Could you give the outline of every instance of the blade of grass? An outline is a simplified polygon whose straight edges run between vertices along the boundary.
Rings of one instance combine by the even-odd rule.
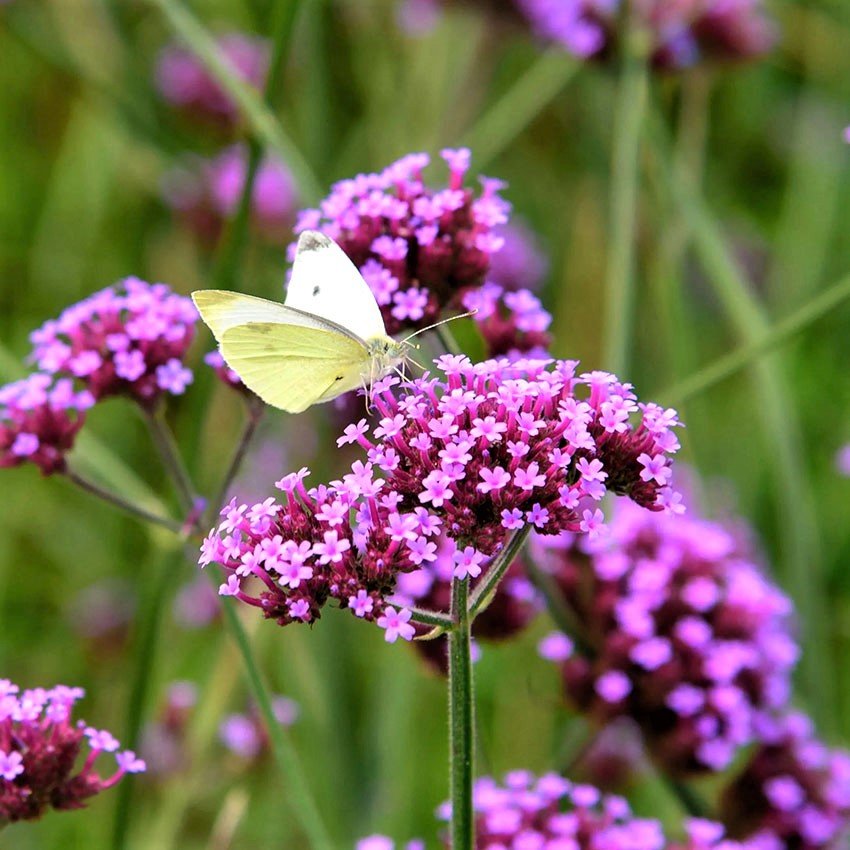
[[[770,467],[774,476],[779,528],[784,531],[784,540],[779,549],[781,576],[798,605],[800,612],[799,624],[803,655],[800,670],[811,711],[826,733],[832,728],[833,720],[827,707],[834,704],[831,695],[834,685],[827,658],[828,648],[825,634],[827,605],[822,593],[821,560],[813,494],[805,465],[799,421],[781,363],[775,355],[756,362],[752,367],[756,407],[773,459]],[[691,232],[696,253],[739,337],[748,345],[756,345],[769,330],[767,319],[726,246],[719,229],[694,187],[671,169],[663,129],[656,120],[652,127],[653,145],[659,171]]]
[[[478,169],[485,169],[502,153],[564,88],[575,75],[581,65],[565,52],[553,50],[542,55],[478,120],[464,137],[464,144],[472,149]]]
[[[322,193],[320,183],[304,156],[282,127],[256,90],[235,74],[222,57],[215,40],[207,30],[187,8],[174,0],[147,0],[151,5],[159,10],[172,29],[184,42],[237,105],[256,138],[267,148],[276,152],[284,159],[298,187],[301,198],[307,202],[320,198]]]
[[[606,266],[605,309],[603,329],[603,366],[620,375],[628,371],[633,330],[635,295],[634,291],[636,223],[639,176],[639,156],[648,84],[648,72],[643,34],[627,25],[624,37],[624,52],[614,114],[613,140],[609,208],[609,248]]]
[[[659,397],[672,404],[684,402],[698,395],[749,366],[762,355],[790,340],[850,298],[850,276],[846,276],[805,305],[774,325],[759,338],[714,361],[683,381],[659,393]]]

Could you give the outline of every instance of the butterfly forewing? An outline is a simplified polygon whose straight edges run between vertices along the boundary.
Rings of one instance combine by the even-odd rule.
[[[265,322],[252,322],[227,329],[222,335],[220,347],[224,359],[248,387],[269,405],[294,413],[301,412],[316,402],[329,400],[361,385],[363,372],[369,368],[369,352],[362,343],[349,336],[322,329]]]
[[[316,231],[306,231],[301,234],[284,305],[322,317],[342,327],[364,340],[386,335],[386,329],[376,300],[368,285],[358,270],[341,248],[329,238]]]

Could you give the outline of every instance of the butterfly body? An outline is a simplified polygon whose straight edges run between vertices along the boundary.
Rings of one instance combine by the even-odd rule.
[[[408,345],[388,337],[377,303],[364,279],[338,246],[322,234],[308,230],[301,235],[286,299],[283,304],[237,293],[214,290],[197,291],[192,296],[201,316],[217,339],[222,356],[247,387],[271,405],[290,412],[300,412],[314,404],[329,401],[346,392],[371,384],[402,364]]]

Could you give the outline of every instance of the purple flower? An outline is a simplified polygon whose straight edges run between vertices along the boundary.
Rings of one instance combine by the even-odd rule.
[[[33,463],[46,475],[64,471],[66,454],[72,449],[77,434],[84,423],[86,411],[93,405],[94,399],[88,391],[75,392],[71,379],[62,379],[54,382],[51,375],[36,373],[28,378],[0,387],[0,468],[16,466],[26,462]]]
[[[776,39],[775,28],[768,18],[762,0],[707,0],[701,3],[686,2],[672,3],[639,2],[635,4],[642,28],[651,40],[651,59],[656,68],[681,69],[703,60],[739,60],[762,54],[772,47]],[[621,4],[618,0],[515,0],[516,5],[538,36],[547,41],[554,42],[578,57],[607,59],[616,52]]]
[[[407,155],[377,174],[363,174],[337,183],[319,208],[302,211],[295,232],[316,228],[336,240],[361,271],[379,303],[389,333],[419,329],[434,323],[444,310],[461,308],[464,293],[483,285],[492,259],[504,241],[495,237],[494,230],[507,222],[511,206],[498,195],[504,184],[482,178],[483,189],[478,196],[463,184],[471,160],[468,149],[441,151],[449,171],[448,188],[434,190],[425,185],[422,173],[430,158],[421,153]]]
[[[20,692],[18,687],[7,680],[0,680],[0,823],[38,819],[51,807],[60,810],[83,808],[87,799],[116,784],[124,774],[145,771],[145,763],[130,751],[118,752],[119,743],[109,732],[93,729],[81,721],[75,723],[71,717],[74,703],[84,695],[82,689],[59,686],[49,690],[40,688]],[[103,779],[94,768],[99,753],[115,753],[117,768],[110,777]],[[79,770],[75,772],[74,766],[86,746],[90,748]]]
[[[226,222],[235,216],[244,187],[247,165],[247,152],[244,145],[235,145],[208,159],[196,156],[187,159],[183,165],[166,176],[163,188],[163,199],[198,236],[204,244],[213,245],[217,240]],[[284,237],[293,220],[297,198],[294,182],[287,167],[279,158],[266,157],[261,163],[255,177],[251,200],[251,219],[258,232],[268,240],[277,241]]]
[[[777,719],[767,718],[759,728],[760,743],[738,775],[722,794],[720,810],[723,820],[735,833],[752,839],[753,846],[765,842],[764,846],[791,847],[807,850],[836,847],[850,830],[850,752],[829,749],[814,736],[811,721],[801,713],[791,713]]]
[[[165,283],[152,284],[130,277],[65,309],[58,319],[49,321],[30,335],[34,360],[45,373],[76,377],[96,401],[111,395],[127,395],[146,405],[151,405],[165,392],[181,394],[192,378],[182,361],[193,339],[197,313],[190,299],[176,294]]]
[[[203,66],[192,52],[181,46],[171,45],[161,51],[156,70],[156,83],[162,97],[173,106],[194,119],[200,119],[229,128],[235,125],[239,117],[238,107]],[[268,71],[269,55],[268,43],[264,40],[240,33],[230,33],[219,38],[218,45],[222,57],[234,72],[246,82],[258,89],[263,86]]]
[[[842,446],[836,454],[835,461],[835,465],[838,472],[843,476],[850,477],[850,444]]]
[[[259,757],[269,748],[269,739],[265,726],[259,713],[255,706],[251,705],[245,713],[233,713],[224,718],[219,727],[219,738],[226,748],[241,758],[251,760]],[[299,711],[297,702],[283,696],[277,695],[272,698],[272,711],[278,723],[285,726],[291,726],[297,719]]]
[[[221,510],[223,521],[204,541],[199,564],[220,563],[228,577],[221,591],[256,607],[282,625],[294,621],[313,622],[330,598],[371,622],[383,616],[399,578],[438,561],[437,551],[444,549],[450,576],[455,569],[474,578],[484,574],[512,531],[531,523],[545,535],[579,530],[588,523],[585,505],[610,492],[627,495],[638,504],[659,512],[668,489],[642,477],[638,455],[669,456],[678,445],[674,438],[675,416],[660,424],[654,405],[641,415],[631,388],[606,373],[577,374],[575,361],[489,361],[474,365],[463,356],[446,355],[435,362],[443,375],[402,382],[393,375],[374,385],[371,402],[379,421],[371,440],[367,422],[345,430],[344,442],[356,442],[364,454],[339,481],[306,489],[307,469],[283,477],[276,485],[285,493],[280,504],[271,499],[250,508],[232,501]],[[636,418],[605,426],[601,414],[615,398]],[[298,566],[308,567],[294,586],[284,565],[298,549]],[[602,515],[598,508],[590,514],[597,531]],[[497,482],[483,472],[503,470]],[[506,428],[484,426],[491,421]]]
[[[502,246],[492,257],[488,279],[505,291],[538,290],[548,271],[548,260],[541,250],[536,235],[524,224],[516,221],[495,230],[498,237],[503,240]]]
[[[572,537],[534,539],[533,552],[542,568],[553,575],[582,628],[579,645],[584,653],[573,653],[561,663],[567,693],[576,704],[602,723],[619,716],[631,717],[642,729],[657,760],[674,775],[726,769],[740,748],[758,739],[760,724],[789,700],[791,674],[799,653],[790,628],[791,603],[768,579],[734,535],[718,524],[690,515],[685,517],[645,512],[621,500],[604,538],[580,540]]]
[[[404,640],[408,641],[412,639],[415,633],[415,627],[409,623],[411,616],[411,612],[405,608],[398,611],[391,606],[387,606],[384,610],[384,612],[376,621],[378,626],[385,630],[385,638],[386,642],[393,643],[400,637]]]

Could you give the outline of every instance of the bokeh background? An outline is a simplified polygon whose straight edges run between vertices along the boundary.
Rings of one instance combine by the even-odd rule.
[[[403,28],[392,0],[320,0],[303,4],[273,111],[313,171],[323,195],[334,180],[382,167],[405,153],[471,143],[472,170],[505,179],[515,215],[534,233],[549,266],[540,296],[553,317],[554,354],[581,360],[587,369],[606,368],[602,345],[615,70],[601,63],[580,63],[470,5],[449,7],[420,32]],[[759,318],[724,297],[663,175],[675,170],[705,198],[710,222],[746,277],[747,290],[770,323],[792,314],[850,269],[850,151],[841,134],[850,120],[850,6],[842,0],[768,3],[780,35],[775,49],[751,63],[653,75],[650,96],[651,126],[641,152],[635,340],[626,374],[644,398],[676,401],[675,384],[759,332]],[[157,56],[175,35],[157,5],[125,0],[14,0],[0,7],[0,372],[5,382],[23,374],[28,333],[65,306],[128,274],[168,283],[182,294],[211,285],[220,250],[197,237],[164,200],[178,168],[189,154],[212,155],[223,146],[217,131],[178,117],[153,86]],[[133,709],[132,674],[143,636],[136,616],[168,567],[159,646],[143,713],[155,718],[171,682],[191,680],[199,692],[189,742],[193,758],[173,775],[138,779],[130,827],[132,848],[305,846],[282,801],[288,791],[268,758],[244,760],[222,746],[217,729],[227,713],[244,710],[249,696],[236,655],[218,620],[194,616],[210,605],[194,556],[69,486],[21,466],[0,476],[0,674],[24,685],[79,684],[88,690],[80,714],[120,735]],[[777,579],[798,601],[805,656],[797,703],[813,714],[828,742],[850,744],[850,521],[850,480],[836,468],[835,454],[850,438],[850,307],[844,305],[783,345],[772,366],[783,378],[779,397],[758,371],[742,371],[679,405],[687,426],[684,458],[699,474],[714,515],[742,517],[752,526]],[[272,688],[299,703],[292,735],[338,847],[372,831],[406,837],[435,835],[433,810],[446,796],[446,687],[407,646],[385,644],[379,630],[331,610],[312,630],[247,621]],[[544,617],[513,642],[487,649],[476,667],[481,773],[524,767],[540,771],[567,764],[586,732],[562,704],[556,673],[535,654],[536,641],[550,628]],[[139,418],[127,402],[112,400],[94,410],[76,452],[93,476],[149,504],[172,501]],[[242,406],[200,363],[211,342],[202,328],[195,346],[196,382],[168,411],[193,474],[206,493],[214,489],[241,428]],[[296,419],[273,411],[236,487],[245,496],[264,496],[279,475],[307,464],[326,476],[343,465],[331,448],[336,426],[323,409]],[[108,848],[117,791],[95,798],[90,808],[3,831],[4,848]],[[270,235],[252,228],[236,269],[235,287],[279,299],[291,229]],[[267,34],[274,4],[265,0],[186,3],[209,31]],[[630,790],[638,812],[676,819],[677,805],[649,771]]]

